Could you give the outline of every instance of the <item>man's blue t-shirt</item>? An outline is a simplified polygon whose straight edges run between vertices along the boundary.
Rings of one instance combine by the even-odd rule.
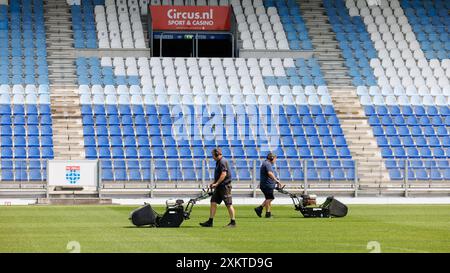
[[[272,163],[268,160],[265,160],[262,164],[260,170],[260,188],[263,189],[275,189],[276,187],[276,183],[273,179],[269,177],[268,173],[271,172],[275,174]]]

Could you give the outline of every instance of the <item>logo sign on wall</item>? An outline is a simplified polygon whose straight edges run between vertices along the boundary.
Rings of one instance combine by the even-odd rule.
[[[99,172],[98,167],[98,161],[94,160],[65,161],[65,160],[50,160],[48,163],[48,186],[83,186],[96,187],[98,184],[98,176]]]
[[[228,6],[149,6],[151,17],[153,30],[159,31],[164,30],[168,31],[181,30],[215,31],[229,31],[231,28],[231,8]]]
[[[66,180],[67,180],[69,184],[75,184],[80,180],[81,176],[80,170],[80,166],[66,166]]]

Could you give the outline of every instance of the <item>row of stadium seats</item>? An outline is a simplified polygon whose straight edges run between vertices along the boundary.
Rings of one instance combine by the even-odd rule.
[[[132,106],[128,105],[119,105],[119,107],[112,105],[106,105],[82,106],[81,110],[82,114],[111,115],[115,116],[120,115],[168,115],[175,111],[182,111],[185,113],[191,113],[194,111],[205,111],[210,114],[217,112],[218,113],[232,114],[241,115],[248,112],[254,115],[255,113],[268,113],[271,111],[282,116],[292,117],[297,116],[301,118],[315,116],[336,116],[333,106],[310,106],[298,105],[271,107],[268,106],[257,109],[257,106],[248,106],[236,105],[232,106],[231,104],[222,106],[215,105],[201,106],[202,107],[194,106],[179,107],[173,106],[170,107],[166,105],[156,106],[153,105],[144,107],[137,105]],[[23,113],[23,108],[20,109],[18,106],[14,106],[13,112],[22,111],[16,113]],[[11,113],[11,108],[7,108],[4,110],[0,108],[1,113]],[[305,120],[305,125],[311,125],[309,121]],[[32,111],[30,106],[28,106],[27,111]],[[441,110],[443,115],[448,115]],[[286,124],[282,120],[280,124]],[[254,111],[259,110],[258,112]]]
[[[439,87],[429,90],[426,88],[422,88],[418,90],[415,87],[411,86],[404,88],[402,86],[398,86],[393,89],[387,88],[382,88],[382,89],[377,86],[371,86],[368,88],[365,86],[358,86],[357,89],[358,95],[362,96],[363,95],[378,96],[376,95],[389,96],[391,95],[400,96],[404,95],[411,96],[417,95],[422,96],[426,96],[430,95],[435,96],[441,96],[448,97],[450,93],[450,89],[445,89],[441,90]]]
[[[158,95],[143,95],[135,94],[131,95],[125,94],[120,95],[110,94],[92,94],[81,94],[81,104],[99,104],[118,105],[122,104],[143,105],[153,105],[151,104],[163,105],[167,104],[174,105],[203,105],[207,104],[216,105],[220,104],[225,105],[233,103],[237,105],[322,105],[332,105],[332,101],[328,95],[319,96],[317,95],[313,95],[307,96],[303,94],[295,96],[289,95],[207,95]]]
[[[191,149],[188,147],[157,147],[153,146],[150,148],[142,146],[138,148],[132,147],[97,147],[86,147],[86,157],[90,159],[95,159],[99,158],[106,159],[110,158],[123,159],[146,159],[150,158],[161,159],[185,159],[200,158],[205,155],[205,151],[200,147]],[[299,152],[293,147],[278,148],[278,151],[282,153],[280,157],[285,158],[298,159],[299,157],[308,158],[349,159],[350,155],[346,148],[340,148],[336,149],[331,147],[326,148],[325,150],[319,147],[311,147],[312,155],[309,148],[298,148]],[[252,159],[264,157],[264,153],[259,151],[253,147],[247,147],[245,150],[239,147],[230,148],[224,147],[226,151],[224,156],[235,158],[243,158]],[[214,147],[206,147],[211,149]],[[16,157],[20,159],[24,157]],[[397,158],[401,158],[399,155]]]
[[[20,84],[11,86],[9,85],[4,84],[0,85],[0,94],[23,94],[21,95],[28,94],[35,94],[33,95],[42,94],[49,94],[49,86],[47,85],[39,85],[37,86],[28,84],[26,85],[22,85]]]
[[[427,106],[431,106],[435,105],[440,106],[448,106],[450,103],[450,96],[438,95],[435,98],[431,95],[426,95],[422,96],[418,95],[388,95],[384,96],[380,94],[376,95],[363,94],[361,97],[361,104],[365,106],[372,105],[378,105],[376,106],[387,105],[392,106],[399,105],[403,106],[410,105],[419,106],[423,105]]]
[[[44,124],[40,126],[38,125],[24,125],[26,124],[20,125],[14,125],[14,127],[11,123],[10,125],[5,124],[1,126],[0,130],[2,135],[7,137],[12,136],[52,136],[52,128],[50,124],[44,125]]]
[[[39,95],[31,94],[24,95],[20,94],[8,95],[10,94],[1,94],[0,97],[0,104],[11,104],[9,103],[18,104],[29,104],[33,105],[38,104],[50,104],[50,98],[49,94],[43,94]]]
[[[1,150],[1,154],[2,158],[7,159],[12,159],[10,158],[19,159],[24,159],[31,158],[29,159],[50,158],[48,159],[53,158],[53,151],[52,147],[41,147],[43,148],[27,146],[25,147],[13,147],[15,148],[7,147],[2,147]]]
[[[448,168],[446,169],[442,172],[436,169],[429,169],[431,170],[424,169],[419,169],[416,167],[409,169],[407,176],[408,181],[409,180],[417,180],[422,181],[435,180],[439,181],[440,180],[444,180],[448,181],[450,178],[450,172]],[[391,179],[396,180],[405,180],[406,176],[405,175],[405,171],[401,169],[389,169],[389,173],[391,177]]]
[[[46,165],[46,160],[33,159],[27,160],[20,159],[10,160],[6,159],[2,159],[0,162],[1,169],[0,170],[0,181],[5,181],[10,182],[15,181],[19,182],[28,181],[45,181],[47,176]]]

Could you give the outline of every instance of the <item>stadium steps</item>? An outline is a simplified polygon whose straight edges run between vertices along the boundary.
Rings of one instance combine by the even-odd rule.
[[[55,84],[76,85],[76,71],[73,64],[75,57],[75,53],[73,47],[73,34],[71,28],[71,20],[70,7],[64,2],[56,0],[48,0],[44,2],[44,16],[47,32],[47,46],[49,70],[49,79],[51,84],[57,83]]]
[[[389,175],[386,168],[371,127],[366,117],[356,92],[356,88],[352,86],[347,87],[337,86],[329,86],[330,93],[337,115],[340,120],[342,129],[344,133],[353,158],[357,161],[357,168],[359,172],[359,183],[362,188],[377,186],[378,188],[381,183],[389,182]]]
[[[44,15],[47,33],[47,46],[49,69],[49,75],[51,95],[51,104],[53,124],[53,131],[54,151],[55,159],[84,159],[84,142],[83,138],[81,113],[76,84],[77,82],[75,64],[75,53],[73,47],[73,34],[71,28],[71,19],[70,8],[65,1],[52,0],[48,0],[44,2]]]
[[[53,84],[51,87],[52,92],[51,97],[53,124],[53,135],[55,159],[85,159],[84,148],[84,144],[82,126],[82,121],[78,95],[76,93],[76,86],[66,86],[62,85],[58,86]]]
[[[357,167],[360,174],[359,181],[361,189],[374,188],[379,188],[381,184],[389,181],[389,175],[386,169],[378,146],[359,99],[356,93],[356,88],[352,86],[351,78],[348,73],[342,54],[324,8],[321,1],[317,0],[299,1],[303,18],[311,36],[314,49],[314,54],[318,60],[327,82],[332,100],[350,149],[353,158],[358,162]]]

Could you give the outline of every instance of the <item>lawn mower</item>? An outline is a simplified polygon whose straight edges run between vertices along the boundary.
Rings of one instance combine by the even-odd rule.
[[[129,219],[135,226],[140,227],[146,226],[153,227],[167,228],[174,227],[180,227],[184,220],[190,219],[190,215],[195,204],[200,201],[209,197],[212,195],[212,191],[208,189],[209,190],[203,190],[200,196],[189,201],[185,207],[183,199],[173,200],[166,200],[166,211],[161,215],[154,211],[150,204],[145,203],[143,206],[131,212]]]
[[[348,210],[347,206],[335,199],[333,196],[327,197],[326,201],[321,205],[317,207],[316,200],[316,195],[309,195],[301,194],[300,197],[295,194],[286,191],[283,186],[282,188],[276,188],[277,191],[283,194],[289,195],[292,200],[295,207],[295,210],[300,211],[302,215],[306,218],[324,218],[339,217],[343,217],[347,215]]]

